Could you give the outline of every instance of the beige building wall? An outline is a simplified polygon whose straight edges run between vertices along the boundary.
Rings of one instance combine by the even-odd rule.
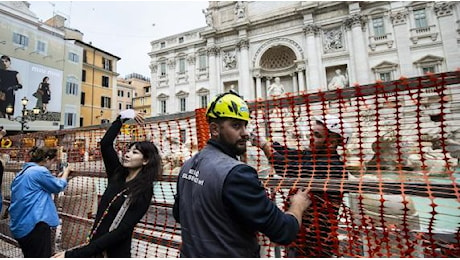
[[[27,80],[34,71],[34,67],[38,67],[42,70],[48,69],[54,73],[62,74],[62,81],[54,82],[52,87],[53,91],[51,102],[59,102],[60,111],[37,116],[34,121],[29,120],[27,131],[33,131],[56,130],[60,128],[69,128],[78,127],[80,114],[79,108],[81,73],[82,64],[81,59],[77,61],[69,61],[69,52],[82,56],[82,48],[74,45],[73,40],[66,40],[65,31],[61,28],[51,26],[45,22],[40,21],[36,15],[29,10],[29,2],[15,2],[1,1],[0,6],[0,54],[22,62],[21,73],[24,83],[28,82]],[[19,103],[24,96],[28,97],[29,101],[27,109],[32,109],[36,102],[35,98],[31,97],[31,93],[38,87],[39,82],[34,78],[33,82],[26,83],[21,90],[16,92],[16,110],[22,109]],[[0,124],[10,131],[20,131],[20,124],[0,117]],[[27,39],[27,44],[22,45],[17,43],[17,34]],[[70,82],[75,84],[71,92],[66,87]],[[63,23],[66,19],[57,15],[56,19]],[[40,79],[45,75],[54,76],[43,70]],[[79,35],[78,30],[72,33]]]
[[[77,40],[76,44],[84,49],[83,54],[83,66],[82,75],[86,75],[82,80],[81,116],[81,126],[85,126],[96,125],[104,123],[108,123],[115,119],[118,110],[116,106],[116,102],[117,98],[116,93],[117,80],[116,63],[120,58],[116,56],[95,47],[90,44]]]

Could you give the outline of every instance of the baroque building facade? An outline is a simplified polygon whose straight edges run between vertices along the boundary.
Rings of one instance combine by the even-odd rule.
[[[410,77],[455,70],[460,67],[460,3],[427,1],[421,2],[399,1],[323,1],[209,1],[209,6],[203,13],[207,26],[155,40],[151,42],[150,62],[152,90],[152,115],[161,115],[189,111],[205,106],[215,94],[234,89],[247,100],[271,97],[267,90],[274,84],[281,85],[285,92],[300,93],[374,83],[379,80],[386,81],[398,79],[402,76]]]

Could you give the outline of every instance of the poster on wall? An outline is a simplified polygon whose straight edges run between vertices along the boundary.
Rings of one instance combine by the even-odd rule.
[[[62,87],[63,73],[62,71],[38,64],[5,55],[1,55],[0,80],[0,118],[6,118],[12,113],[12,117],[20,116],[23,108],[21,101],[25,96],[28,100],[26,108],[31,114],[35,107],[39,113],[37,117],[40,120],[59,121],[61,108]]]

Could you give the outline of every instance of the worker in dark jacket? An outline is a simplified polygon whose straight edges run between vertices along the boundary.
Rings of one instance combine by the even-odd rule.
[[[182,246],[180,252],[181,257],[204,257],[208,258],[231,257],[246,258],[260,256],[256,232],[260,231],[269,237],[271,241],[281,244],[289,244],[296,238],[299,228],[303,211],[309,206],[310,202],[306,190],[297,192],[291,199],[291,205],[287,212],[283,212],[267,197],[265,189],[259,180],[255,169],[238,160],[238,157],[246,152],[246,143],[249,138],[246,128],[250,118],[248,106],[236,93],[230,92],[219,95],[209,104],[206,115],[208,119],[211,138],[205,148],[185,162],[179,173],[173,213],[175,218],[181,225]]]
[[[294,150],[275,142],[271,142],[261,136],[251,135],[252,144],[262,149],[278,175],[285,177],[303,178],[307,180],[325,180],[343,180],[348,178],[344,165],[337,151],[337,146],[345,146],[352,134],[352,129],[350,125],[332,114],[322,116],[315,116],[311,130],[309,150]],[[291,245],[288,251],[288,257],[321,257],[326,258],[339,255],[337,234],[338,226],[338,214],[343,195],[337,190],[328,190],[311,192],[312,206],[303,214],[303,223],[296,242]]]

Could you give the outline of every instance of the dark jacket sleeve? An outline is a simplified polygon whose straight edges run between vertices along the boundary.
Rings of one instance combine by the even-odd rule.
[[[118,155],[114,148],[114,141],[118,134],[122,126],[122,121],[119,116],[112,124],[103,137],[100,142],[100,146],[101,152],[105,167],[108,178],[110,179],[117,168],[121,166]]]
[[[260,231],[269,237],[271,241],[281,244],[288,244],[294,240],[299,230],[299,226],[297,221],[293,215],[283,213],[268,197],[265,190],[258,178],[257,173],[252,167],[245,165],[240,165],[233,168],[226,178],[223,189],[223,200],[228,206],[228,212],[236,218],[241,220],[247,229],[254,231]]]
[[[179,201],[180,199],[178,187],[179,187],[179,179],[181,175],[179,172],[178,178],[176,184],[176,193],[174,196],[173,214],[173,216],[176,221],[176,222],[180,223],[180,218]]]
[[[112,231],[105,234],[93,240],[87,245],[68,251],[64,254],[66,258],[77,258],[90,257],[94,256],[99,255],[104,251],[114,245],[118,244],[122,240],[127,238],[131,236],[133,230],[136,225],[146,213],[150,205],[151,200],[153,192],[153,187],[150,192],[145,193],[144,196],[140,197],[136,203],[130,205],[118,227]]]

